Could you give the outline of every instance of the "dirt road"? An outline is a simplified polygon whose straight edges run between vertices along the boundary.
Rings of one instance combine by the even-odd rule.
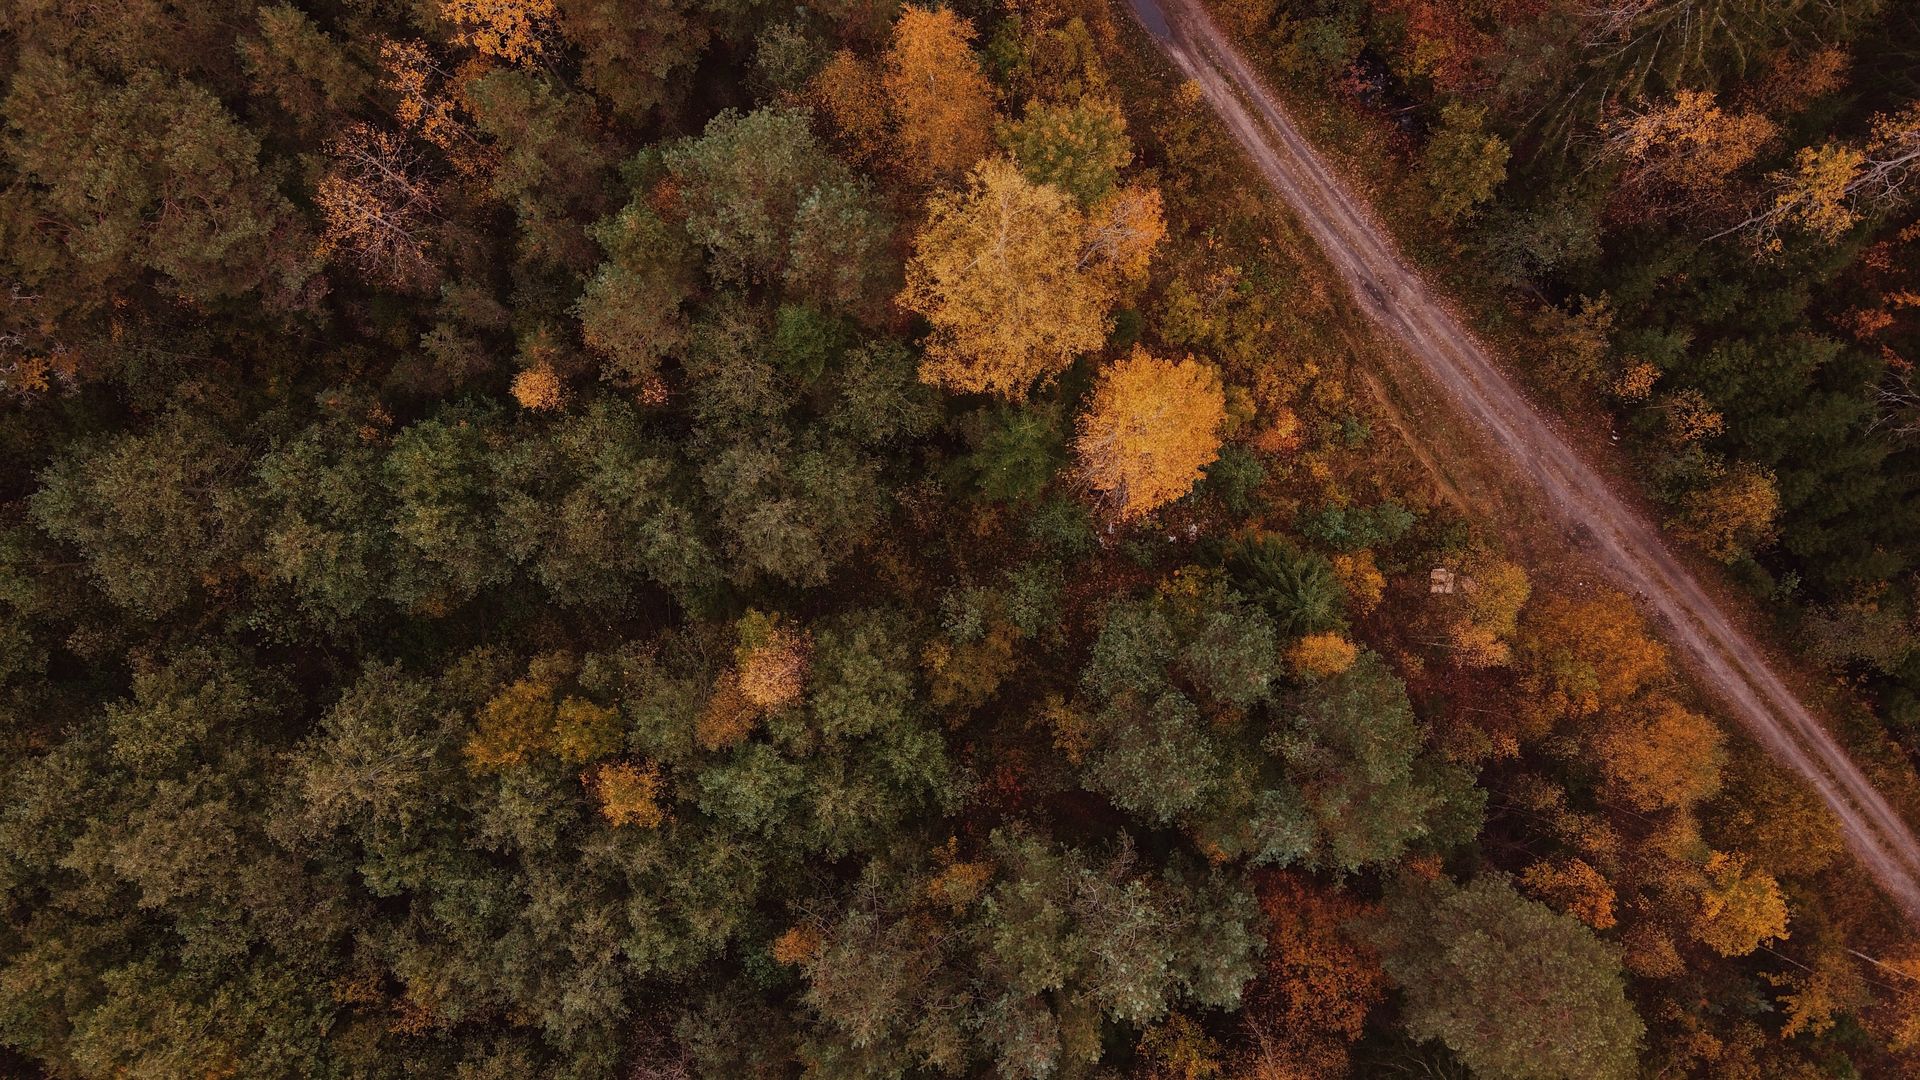
[[[1763,746],[1805,778],[1833,811],[1851,848],[1909,920],[1920,926],[1920,848],[1911,829],[1769,665],[1763,654],[1669,552],[1660,533],[1611,490],[1606,480],[1576,454],[1399,254],[1391,237],[1345,188],[1209,17],[1198,0],[1130,0],[1141,22],[1186,76],[1194,80],[1260,172],[1293,209],[1368,315],[1401,343],[1435,386],[1538,489],[1530,501],[1552,513],[1564,534],[1646,609],[1702,681]]]

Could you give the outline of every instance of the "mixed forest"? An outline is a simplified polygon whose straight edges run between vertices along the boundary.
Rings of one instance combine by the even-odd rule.
[[[1200,100],[1105,0],[122,0],[14,0],[0,8],[0,1073],[30,1077],[882,1078],[1893,1077],[1920,1071],[1920,941],[1852,862],[1816,797],[1723,724],[1625,596],[1528,560],[1511,531],[1438,491],[1413,431],[1367,376],[1383,345]],[[1625,470],[1683,548],[1761,611],[1892,797],[1920,801],[1920,12],[1896,0],[1215,0],[1209,8],[1350,164],[1413,252],[1575,430],[1618,431]]]

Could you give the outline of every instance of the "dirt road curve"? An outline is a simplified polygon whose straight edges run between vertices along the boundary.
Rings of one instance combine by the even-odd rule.
[[[1400,341],[1444,394],[1539,488],[1538,495],[1563,528],[1625,591],[1636,596],[1699,675],[1760,743],[1803,776],[1835,813],[1851,848],[1909,920],[1920,926],[1920,847],[1912,831],[1816,719],[1772,671],[1763,655],[1669,553],[1659,532],[1612,492],[1603,478],[1574,452],[1402,259],[1390,237],[1346,190],[1203,9],[1199,0],[1130,0],[1139,19],[1184,74],[1195,81],[1253,162],[1290,205],[1369,315]]]

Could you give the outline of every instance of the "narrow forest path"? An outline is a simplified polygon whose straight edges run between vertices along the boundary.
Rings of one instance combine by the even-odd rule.
[[[1401,344],[1447,401],[1473,424],[1534,488],[1530,502],[1544,509],[1593,562],[1640,602],[1706,687],[1721,699],[1757,741],[1806,780],[1832,810],[1851,849],[1911,922],[1920,925],[1920,845],[1911,829],[1818,720],[1769,666],[1764,654],[1668,550],[1658,530],[1612,490],[1606,478],[1579,456],[1401,256],[1393,240],[1340,181],[1196,0],[1129,0],[1140,21],[1183,74],[1194,81],[1267,182],[1286,200],[1366,313]]]

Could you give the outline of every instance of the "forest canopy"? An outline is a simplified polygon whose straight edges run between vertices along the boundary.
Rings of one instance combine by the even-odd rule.
[[[1432,480],[1411,423],[1373,389],[1378,340],[1221,127],[1121,9],[1095,0],[416,0],[87,4],[21,0],[0,13],[0,1071],[26,1077],[777,1077],[1900,1076],[1920,1067],[1920,949],[1848,858],[1816,797],[1725,728],[1625,596],[1540,566]],[[1909,779],[1920,728],[1914,484],[1920,414],[1920,21],[1880,0],[1221,0],[1209,5],[1272,80],[1377,164],[1382,212],[1531,352],[1525,375],[1569,416],[1612,419],[1672,535],[1727,571],[1844,689],[1880,776]]]

